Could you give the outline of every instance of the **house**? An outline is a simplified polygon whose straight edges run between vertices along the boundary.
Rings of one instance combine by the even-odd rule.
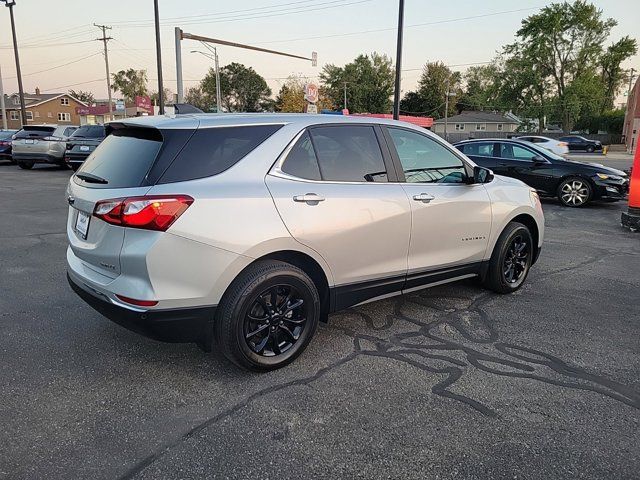
[[[26,93],[24,95],[27,119],[28,124],[37,125],[39,124],[80,125],[80,119],[76,109],[79,107],[87,107],[87,104],[65,93],[48,93],[42,94],[37,87],[34,94]],[[5,95],[5,103],[7,118],[8,129],[18,129],[22,127],[20,108],[20,96],[16,93],[11,95]],[[2,112],[0,112],[0,122],[2,118]]]
[[[488,111],[464,111],[459,114],[452,116],[447,119],[447,133],[455,133],[453,132],[471,134],[477,132],[514,132],[520,124],[521,120],[510,112],[506,114]],[[436,133],[444,133],[445,129],[445,118],[435,120],[433,130]]]
[[[627,151],[634,154],[639,140],[640,124],[640,79],[638,79],[628,96],[624,122],[622,132]]]

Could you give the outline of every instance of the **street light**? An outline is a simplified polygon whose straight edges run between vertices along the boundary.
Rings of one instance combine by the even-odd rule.
[[[220,82],[219,67],[217,51],[217,47],[211,47],[213,50],[213,55],[200,51],[192,50],[191,53],[197,53],[201,54],[210,59],[214,60],[215,71],[216,81],[216,113],[221,113],[221,89]]]
[[[9,8],[10,13],[15,59],[20,101],[21,109],[22,126],[27,124],[26,110],[25,106],[24,97],[24,93],[22,81],[18,50],[13,11],[13,7],[15,6],[15,0],[0,0],[5,3],[5,6]]]
[[[399,0],[399,14],[398,18],[397,41],[396,66],[395,77],[394,99],[393,106],[393,117],[395,120],[399,120],[400,100],[401,88],[400,84],[401,80],[401,65],[402,53],[403,31],[404,9],[404,0]]]

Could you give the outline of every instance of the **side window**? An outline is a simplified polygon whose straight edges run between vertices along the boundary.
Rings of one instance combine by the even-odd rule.
[[[388,128],[400,160],[407,182],[412,183],[464,183],[466,173],[463,162],[455,155],[445,147],[436,141],[424,135],[407,130],[395,128]]]
[[[479,156],[484,157],[493,157],[494,143],[485,142],[483,143],[471,143],[463,145],[463,152],[467,155]]]
[[[310,130],[310,135],[317,157],[321,178],[328,181],[375,182],[387,182],[388,178],[381,151],[373,127],[362,125],[341,125],[329,127],[315,127]]]
[[[289,153],[281,169],[284,172],[299,178],[314,180],[321,180],[320,173],[316,156],[309,134],[306,131],[298,140]]]
[[[526,161],[530,161],[537,155],[534,152],[517,145],[510,144],[506,143],[502,143],[500,146],[500,158],[519,160]]]

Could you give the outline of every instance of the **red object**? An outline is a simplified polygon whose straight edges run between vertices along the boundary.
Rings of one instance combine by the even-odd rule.
[[[634,208],[640,208],[640,145],[636,148],[630,181],[629,200],[629,207]]]
[[[152,114],[153,112],[153,108],[151,100],[152,99],[148,96],[136,96],[135,99],[135,106],[143,109],[147,110],[147,112]]]
[[[148,300],[139,300],[130,298],[122,295],[116,294],[116,297],[124,302],[134,305],[139,306],[147,307],[154,306],[158,304],[158,301]]]
[[[430,128],[433,126],[434,120],[432,117],[423,117],[404,115],[400,115],[398,120],[409,123],[425,128]],[[374,118],[393,119],[393,115],[389,114],[381,114],[361,113],[359,114],[352,114],[358,116],[362,116]]]
[[[93,215],[110,224],[126,227],[136,228],[159,231],[166,231],[194,201],[192,197],[185,195],[157,195],[153,196],[147,196],[111,199],[98,202],[94,209]]]

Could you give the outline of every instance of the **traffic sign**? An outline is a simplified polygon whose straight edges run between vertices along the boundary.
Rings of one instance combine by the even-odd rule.
[[[319,94],[319,89],[317,85],[313,83],[310,83],[305,85],[304,92],[304,99],[311,103],[315,104],[318,100]]]

